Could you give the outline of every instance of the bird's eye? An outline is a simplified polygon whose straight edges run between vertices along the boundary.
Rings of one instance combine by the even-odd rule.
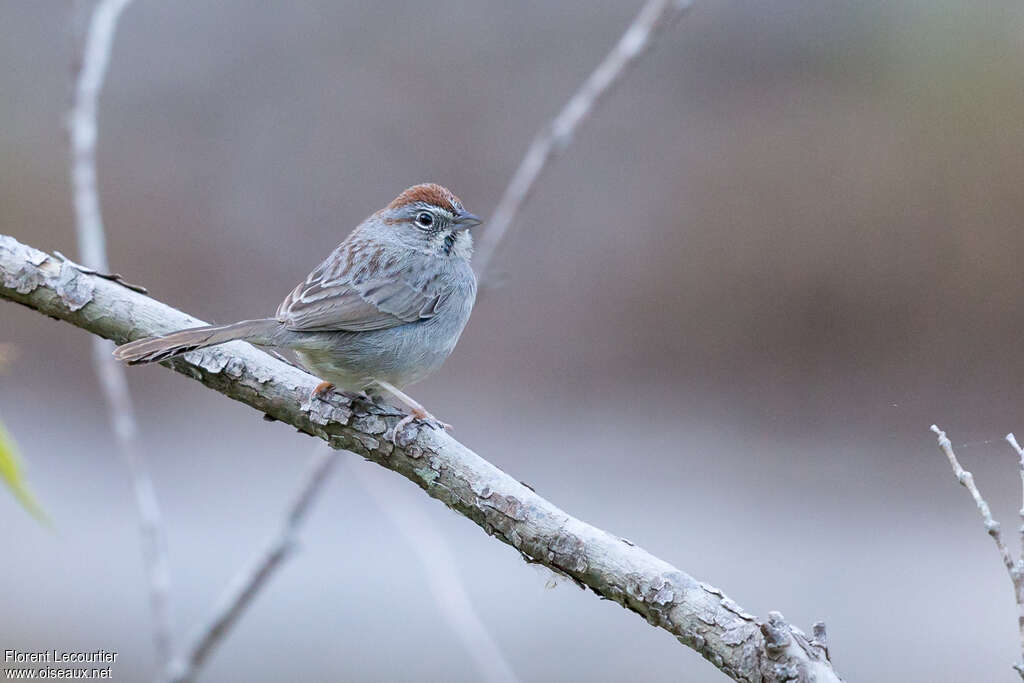
[[[417,215],[415,220],[418,225],[423,228],[428,228],[432,226],[434,222],[434,218],[430,213],[426,212],[422,212]]]

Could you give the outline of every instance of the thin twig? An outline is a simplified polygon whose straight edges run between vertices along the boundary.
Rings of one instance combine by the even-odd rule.
[[[8,343],[0,343],[0,373],[4,372],[9,364],[18,357],[18,349],[14,344]]]
[[[1022,506],[1019,512],[1021,523],[1019,531],[1021,541],[1022,559],[1024,559],[1024,450],[1017,441],[1013,433],[1008,433],[1005,438],[1006,440],[1017,453],[1019,458],[1018,467],[1022,484]]]
[[[615,46],[574,94],[554,120],[537,134],[511,180],[490,219],[473,257],[479,278],[483,283],[487,278],[490,262],[499,243],[505,235],[547,164],[568,146],[577,127],[592,111],[598,103],[633,65],[647,52],[661,33],[675,22],[692,4],[692,0],[648,0]]]
[[[1020,662],[1014,664],[1014,668],[1024,681],[1024,576],[1021,571],[1021,559],[1014,560],[1001,535],[999,523],[993,519],[988,505],[974,482],[973,475],[961,466],[945,433],[933,424],[930,430],[937,435],[939,446],[948,459],[959,483],[968,489],[981,515],[987,532],[992,538],[1010,577],[1014,590],[1014,595],[1018,613],[1018,626],[1022,658]],[[1013,436],[1009,434],[1006,438],[1021,456],[1021,467],[1024,468],[1024,455]],[[1022,481],[1024,481],[1024,469],[1022,469]]]
[[[168,678],[175,683],[183,683],[194,680],[198,670],[251,603],[254,598],[294,550],[299,532],[313,502],[322,489],[338,458],[338,452],[321,445],[312,459],[301,484],[286,511],[284,522],[279,530],[248,568],[238,573],[218,600],[209,618],[196,631],[185,654],[171,663],[168,670]]]
[[[99,96],[103,87],[119,16],[132,0],[100,0],[94,8],[90,19],[80,68],[75,83],[74,101],[69,120],[73,159],[71,170],[80,256],[87,267],[103,272],[109,271],[105,234],[98,197],[95,155],[98,132],[97,117]]]
[[[54,250],[53,254],[78,269],[78,270],[87,274],[93,274],[103,278],[108,279],[139,293],[146,294],[148,293],[147,287],[130,283],[125,280],[123,276],[118,273],[104,273],[77,263],[70,259],[59,251]]]
[[[1005,438],[1018,455],[1019,459],[1018,464],[1022,485],[1022,506],[1019,512],[1021,523],[1019,530],[1021,541],[1021,550],[1017,562],[1017,580],[1014,585],[1016,601],[1018,610],[1018,624],[1022,661],[1014,666],[1024,681],[1024,450],[1017,441],[1013,433],[1009,433]]]
[[[73,105],[69,117],[71,145],[71,179],[80,256],[86,267],[102,272],[109,271],[105,236],[97,188],[96,154],[98,100],[104,81],[119,16],[131,0],[99,0],[91,14],[80,67],[75,82]],[[108,407],[115,436],[121,456],[128,466],[140,519],[144,561],[149,578],[150,599],[154,622],[154,641],[159,665],[164,666],[170,656],[172,645],[170,620],[168,608],[169,568],[161,517],[152,481],[137,442],[137,423],[123,368],[112,358],[110,342],[97,338],[93,342],[93,360]]]
[[[417,555],[431,593],[443,617],[462,642],[466,651],[475,662],[481,680],[496,683],[512,683],[518,680],[513,670],[477,612],[459,576],[459,569],[451,549],[445,538],[429,520],[411,507],[411,503],[389,490],[358,459],[350,458],[349,463],[351,472],[378,506],[389,518]]]
[[[987,532],[992,538],[1007,570],[1013,573],[1015,569],[1014,561],[1002,538],[1000,524],[993,519],[988,505],[981,495],[974,481],[971,472],[964,470],[960,464],[945,433],[936,426],[932,424],[931,429],[937,436],[939,446],[948,459],[958,481],[962,485],[969,491],[977,506]]]

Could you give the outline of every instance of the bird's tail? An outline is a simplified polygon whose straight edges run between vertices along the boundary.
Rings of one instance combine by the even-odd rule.
[[[232,324],[216,326],[207,326],[182,330],[162,336],[145,338],[122,345],[115,349],[114,354],[115,358],[133,365],[162,361],[187,352],[236,340],[245,340],[256,344],[270,342],[275,334],[280,328],[280,323],[274,319],[261,319],[237,322]]]

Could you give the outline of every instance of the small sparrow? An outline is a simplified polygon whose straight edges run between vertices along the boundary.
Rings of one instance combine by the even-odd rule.
[[[419,184],[404,191],[386,207],[368,217],[283,300],[275,317],[181,330],[164,336],[139,339],[116,348],[115,357],[132,365],[161,361],[190,351],[239,339],[264,348],[293,350],[303,366],[324,380],[312,393],[317,399],[336,387],[349,393],[383,390],[405,405],[409,412],[387,436],[391,441],[412,419],[438,421],[401,389],[425,378],[439,368],[453,350],[469,318],[478,288],[470,262],[473,241],[468,229],[481,223],[452,192],[437,184]]]

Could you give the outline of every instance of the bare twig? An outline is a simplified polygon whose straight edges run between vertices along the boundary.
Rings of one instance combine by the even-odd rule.
[[[1009,433],[1005,438],[1019,456],[1018,466],[1022,483],[1022,506],[1019,512],[1021,523],[1019,530],[1021,541],[1021,547],[1016,566],[1016,573],[1011,573],[1011,578],[1017,577],[1014,584],[1016,602],[1018,610],[1018,627],[1022,657],[1022,661],[1014,666],[1024,681],[1024,450],[1017,441],[1013,433]]]
[[[130,283],[125,280],[123,276],[118,273],[105,273],[89,267],[77,263],[70,259],[59,251],[54,250],[54,255],[76,267],[79,271],[89,274],[93,274],[118,283],[128,288],[143,294],[148,294],[148,290],[143,286]]]
[[[937,436],[939,446],[948,459],[958,481],[962,485],[969,491],[977,506],[987,532],[993,540],[996,545],[1004,564],[1010,572],[1015,572],[1015,565],[1011,555],[1001,536],[1000,524],[993,519],[988,504],[983,498],[974,482],[971,472],[964,470],[960,464],[945,433],[936,426],[932,424],[931,429]]]
[[[0,373],[6,371],[8,365],[18,357],[18,349],[14,344],[8,343],[0,343]]]
[[[275,419],[328,442],[332,447],[351,451],[405,477],[497,539],[514,547],[522,557],[568,576],[604,598],[616,602],[676,637],[682,644],[697,651],[722,672],[739,681],[826,683],[840,680],[822,648],[774,612],[767,621],[746,612],[720,590],[693,577],[631,543],[573,517],[442,432],[424,426],[408,427],[397,446],[381,436],[398,422],[399,411],[331,394],[327,401],[309,399],[320,380],[240,341],[194,352],[164,364]],[[90,274],[4,235],[0,235],[0,296],[119,342],[199,325],[203,322],[116,283]]]
[[[90,18],[80,66],[75,82],[73,105],[69,117],[71,148],[71,179],[80,255],[86,267],[104,273],[109,270],[104,229],[97,190],[96,151],[98,98],[103,86],[118,19],[131,0],[101,0],[95,5]],[[160,511],[150,475],[137,443],[137,423],[123,368],[111,357],[111,343],[97,337],[93,342],[93,360],[108,407],[115,436],[121,456],[128,466],[140,519],[144,561],[149,578],[150,600],[154,623],[154,640],[158,661],[163,667],[170,657],[172,641],[168,604],[169,566]]]
[[[1005,439],[1017,453],[1019,458],[1018,466],[1022,484],[1022,506],[1019,512],[1021,523],[1019,530],[1021,545],[1022,558],[1024,558],[1024,450],[1017,441],[1013,433],[1006,434]]]
[[[661,33],[675,22],[692,4],[692,0],[648,0],[615,46],[575,93],[556,117],[536,135],[499,202],[476,249],[474,260],[479,279],[483,282],[487,279],[490,262],[499,243],[505,235],[547,164],[567,147],[577,127],[592,111],[601,99],[649,49]]]
[[[939,446],[948,459],[958,482],[969,491],[978,509],[987,532],[993,540],[1011,580],[1018,613],[1018,626],[1022,658],[1020,662],[1014,664],[1014,668],[1024,681],[1024,575],[1021,570],[1024,565],[1020,556],[1015,561],[1001,536],[1000,525],[992,516],[988,505],[974,482],[973,475],[961,466],[945,433],[934,424],[931,429],[937,436]],[[1020,456],[1021,477],[1024,483],[1024,454],[1011,433],[1005,438],[1017,451]]]
[[[417,513],[403,497],[387,490],[358,460],[350,459],[350,470],[377,505],[389,518],[415,552],[424,571],[426,580],[439,610],[449,625],[462,642],[466,651],[474,660],[481,680],[496,683],[511,683],[517,680],[515,673],[478,614],[459,576],[459,570],[450,546],[443,536],[428,519]]]
[[[104,82],[118,19],[131,0],[101,0],[95,5],[90,19],[80,67],[75,83],[74,101],[69,120],[73,160],[71,169],[75,208],[81,258],[88,267],[104,272],[109,270],[107,256],[105,233],[99,203],[95,157],[98,128],[97,123],[98,101]]]
[[[311,461],[302,482],[286,512],[284,522],[279,530],[249,567],[238,574],[220,597],[207,621],[198,628],[186,653],[172,662],[168,669],[168,678],[175,683],[192,681],[209,655],[239,618],[258,593],[294,549],[299,531],[313,502],[323,487],[337,460],[337,452],[321,445]]]

